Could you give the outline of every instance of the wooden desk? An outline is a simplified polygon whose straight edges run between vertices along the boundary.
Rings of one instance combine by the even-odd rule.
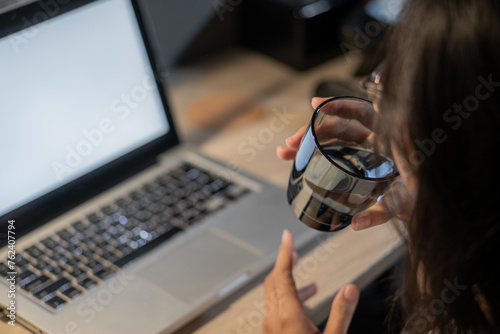
[[[228,168],[238,168],[261,177],[285,189],[292,162],[280,161],[275,154],[276,146],[284,144],[285,139],[309,121],[312,111],[310,100],[317,82],[322,79],[340,79],[357,84],[357,80],[350,79],[350,74],[360,61],[353,57],[350,63],[342,56],[306,72],[297,72],[267,57],[254,53],[234,50],[196,65],[164,74],[171,82],[170,100],[182,137],[189,143],[200,147],[203,152],[228,163]],[[349,228],[335,234],[325,234],[324,238],[313,243],[309,249],[304,251],[295,272],[298,287],[314,282],[318,285],[318,293],[305,304],[313,320],[318,323],[327,317],[333,296],[346,283],[353,282],[362,288],[399,259],[402,250],[401,241],[391,224],[356,233]],[[261,283],[262,279],[257,279],[245,289],[215,306],[179,330],[177,334],[193,333],[220,334],[240,334],[259,333],[264,311],[264,292]],[[212,129],[200,129],[189,122],[186,112],[193,104],[203,99],[215,96],[221,97],[238,95],[250,104],[260,106],[261,113],[245,125]],[[20,334],[27,333],[18,326],[14,329],[0,322],[0,333]]]

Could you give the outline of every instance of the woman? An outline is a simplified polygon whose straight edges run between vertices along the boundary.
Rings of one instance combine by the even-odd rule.
[[[399,210],[394,209],[394,201],[387,200],[385,205],[378,205],[354,216],[352,225],[355,231],[383,223],[395,215],[405,218],[408,250],[406,271],[398,300],[404,309],[404,333],[500,333],[500,283],[498,271],[500,252],[500,222],[495,209],[499,198],[500,178],[495,174],[500,140],[497,134],[500,123],[500,2],[496,0],[408,0],[399,25],[390,34],[387,55],[381,75],[382,92],[373,98],[378,110],[376,132],[390,147],[401,175],[401,184],[393,199],[398,201]],[[263,328],[265,333],[318,333],[317,329],[303,312],[302,301],[316,292],[313,286],[297,293],[290,273],[297,257],[293,251],[293,237],[285,231],[275,267],[265,282],[268,307]],[[346,333],[359,296],[356,286],[347,285],[335,297],[325,333],[332,334]],[[279,147],[277,153],[281,159],[293,159],[305,128],[286,140],[287,147]],[[351,115],[367,127],[372,126],[359,116]],[[313,107],[319,105],[323,99],[313,99]]]

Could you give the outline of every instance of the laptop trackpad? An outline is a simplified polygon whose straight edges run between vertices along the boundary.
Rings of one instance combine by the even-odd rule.
[[[227,237],[222,233],[207,231],[206,233],[187,240],[185,244],[177,248],[167,256],[156,261],[147,267],[142,269],[140,276],[162,289],[187,302],[193,302],[215,287],[221,288],[220,284],[244,269],[255,260],[261,257],[261,253],[256,249],[233,237]]]

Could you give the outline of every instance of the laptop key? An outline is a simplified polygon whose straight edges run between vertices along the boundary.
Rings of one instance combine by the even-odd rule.
[[[54,296],[54,297],[46,301],[45,303],[51,307],[55,309],[60,309],[66,302],[65,300],[60,297],[56,296]]]
[[[88,226],[86,225],[81,221],[77,221],[71,224],[73,228],[77,231],[81,233],[87,230]]]
[[[116,247],[117,249],[118,250],[125,255],[131,254],[133,250],[127,243],[124,243]],[[126,242],[127,238],[124,238]]]
[[[202,185],[208,185],[212,179],[207,173],[203,173],[195,180]]]
[[[198,211],[190,209],[187,209],[180,213],[179,218],[180,219],[184,222],[189,224],[197,215],[198,213]]]
[[[94,276],[98,277],[99,279],[104,280],[108,277],[114,274],[115,272],[115,271],[109,268],[105,268],[107,269],[102,269],[96,272],[94,272]]]
[[[144,194],[141,198],[137,200],[137,201],[142,208],[147,208],[153,202],[154,196],[149,194]]]
[[[177,199],[185,199],[190,194],[183,188],[179,188],[175,190],[173,194]]]
[[[141,190],[135,190],[137,191],[133,191],[128,195],[131,199],[136,201],[140,199],[144,194],[145,193]]]
[[[212,192],[212,194],[214,194],[225,188],[228,185],[224,181],[220,179],[216,179],[216,180],[209,184],[209,186]]]
[[[65,241],[69,241],[73,236],[72,232],[71,234],[67,229],[62,229],[56,233],[59,237],[60,238]]]
[[[160,244],[166,240],[172,237],[176,234],[182,231],[182,230],[176,227],[172,227],[170,230],[151,241],[147,243],[143,246],[134,251],[129,253],[123,257],[114,262],[115,266],[122,267],[139,256],[147,252]]]
[[[36,277],[36,276],[33,272],[29,270],[26,270],[16,277],[16,279],[18,286],[22,287],[34,280]]]
[[[43,259],[36,260],[38,261],[33,262],[33,266],[37,269],[41,271],[42,270],[47,269],[45,268],[50,268],[50,263]]]
[[[82,251],[80,255],[80,256],[84,258],[89,259],[93,258],[93,256],[95,253],[93,250],[89,249],[82,249]]]
[[[109,206],[104,206],[101,210],[105,215],[112,216],[115,211],[115,210],[112,206],[108,205]]]
[[[125,209],[126,209],[129,203],[129,201],[127,197],[123,197],[125,198],[120,198],[116,200],[115,201],[115,205],[120,208]]]
[[[75,258],[69,258],[71,259],[66,259],[68,260],[64,263],[67,265],[71,267],[75,267],[79,262],[79,260]]]
[[[82,290],[80,290],[72,286],[71,286],[61,293],[70,299],[75,299],[81,295],[82,294]]]
[[[42,300],[49,296],[49,295],[57,290],[65,290],[70,287],[69,286],[70,281],[66,278],[62,278],[57,281],[49,285],[35,293],[34,294],[35,297]]]
[[[78,282],[82,281],[83,279],[87,277],[87,275],[86,271],[85,271],[80,268],[76,268],[69,274],[72,276],[76,278]]]
[[[58,246],[58,242],[57,244],[51,237],[44,238],[41,242],[45,247],[51,250]]]
[[[246,194],[247,192],[248,194],[248,189],[244,187],[234,184],[230,184],[224,191],[227,198],[232,199],[232,200],[237,199]]]
[[[5,263],[1,262],[0,263],[0,276],[5,277],[9,276],[8,275],[7,273],[11,271]]]
[[[208,185],[204,185],[198,192],[204,196],[209,199],[210,198],[213,196],[212,188]]]
[[[202,175],[202,172],[198,169],[194,168],[190,168],[186,173],[186,176],[191,180],[195,180]]]
[[[144,221],[150,219],[153,215],[154,214],[150,211],[146,209],[142,209],[144,210],[138,211],[136,212],[134,216],[138,221]]]
[[[98,214],[96,213],[92,213],[86,216],[86,217],[89,222],[93,224],[95,224],[99,223],[101,219],[100,218]]]
[[[54,252],[50,257],[51,260],[55,262],[62,261],[60,262],[66,263],[68,260],[66,255],[61,252]]]
[[[66,270],[60,266],[58,265],[54,265],[56,266],[51,266],[47,268],[46,267],[46,271],[50,273],[55,276],[59,276],[58,277],[62,275],[62,273],[66,272]]]
[[[28,291],[32,293],[35,293],[41,290],[45,286],[53,282],[50,278],[45,275],[41,275],[29,283],[22,287],[23,289]]]
[[[104,251],[100,256],[102,258],[112,263],[117,260],[118,260],[119,257],[114,253],[108,251]]]
[[[150,211],[156,215],[161,213],[166,209],[166,205],[160,202],[155,202],[157,203],[152,204],[149,208]]]
[[[97,271],[103,268],[103,265],[99,261],[92,259],[85,263],[85,266],[89,268],[94,271]]]
[[[17,254],[15,258],[15,265],[17,269],[21,269],[25,267],[25,266],[29,264],[29,262],[25,257],[20,254]],[[0,270],[1,272],[1,268]]]
[[[42,255],[43,255],[43,253],[39,248],[35,246],[31,246],[24,250],[27,253],[33,258],[36,259]]]
[[[128,217],[134,216],[136,212],[138,212],[140,208],[138,203],[136,202],[132,202],[125,210],[125,216]]]
[[[86,289],[87,290],[89,290],[97,286],[97,282],[94,280],[88,277],[85,278],[79,282],[79,285]]]
[[[217,210],[221,208],[226,204],[227,200],[221,196],[214,196],[208,201],[207,202],[205,207],[208,212],[212,212]]]

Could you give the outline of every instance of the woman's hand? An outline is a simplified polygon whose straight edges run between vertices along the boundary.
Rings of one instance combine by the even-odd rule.
[[[373,108],[366,108],[364,104],[360,104],[360,108],[352,108],[353,104],[345,105],[340,101],[328,105],[331,109],[324,112],[338,116],[329,124],[328,135],[334,137],[350,142],[365,143],[374,143],[376,135],[372,130],[377,114]],[[407,221],[413,205],[413,198],[400,178],[391,187],[384,198],[369,208],[357,214],[353,217],[351,226],[355,230],[361,230],[385,223],[392,218],[397,217]],[[291,160],[295,159],[299,147],[308,125],[302,127],[293,135],[286,140],[286,147],[277,147],[277,156],[284,160]],[[330,98],[312,98],[312,105],[314,109]]]
[[[311,285],[297,291],[292,274],[292,270],[298,259],[297,253],[293,251],[293,236],[288,231],[284,231],[280,248],[274,269],[272,271],[265,280],[266,312],[263,324],[263,334],[295,334],[320,333],[318,329],[307,316],[302,303],[316,293],[316,285]],[[324,334],[346,334],[359,298],[359,291],[357,287],[353,285],[347,285],[340,290],[333,301],[328,322],[325,328]]]

